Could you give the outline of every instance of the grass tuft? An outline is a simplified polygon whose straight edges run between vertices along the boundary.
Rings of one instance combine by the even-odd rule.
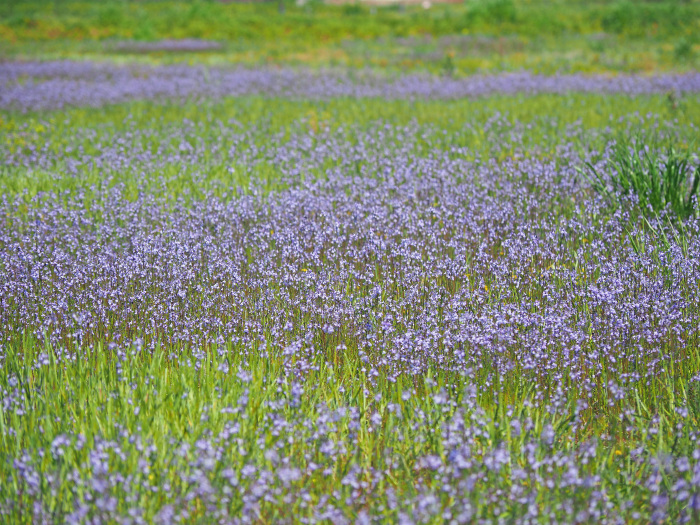
[[[688,152],[679,150],[670,144],[663,150],[645,145],[639,140],[622,139],[616,143],[604,172],[589,162],[583,172],[595,190],[604,195],[613,205],[621,205],[627,197],[636,196],[639,206],[644,214],[655,214],[667,211],[682,219],[698,214],[697,197],[700,181],[700,166],[693,166],[692,159]]]

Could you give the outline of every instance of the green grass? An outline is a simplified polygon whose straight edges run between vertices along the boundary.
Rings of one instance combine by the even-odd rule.
[[[625,198],[634,195],[638,200],[639,207],[647,213],[656,214],[666,211],[682,219],[692,216],[697,210],[696,202],[700,180],[700,167],[693,169],[692,160],[688,152],[680,152],[671,144],[660,150],[656,144],[638,140],[631,141],[623,138],[615,144],[612,162],[601,171],[588,162],[586,173],[595,189],[606,196],[612,203],[621,204]]]
[[[20,457],[25,450],[50,450],[55,439],[65,435],[82,436],[82,447],[65,446],[65,454],[46,455],[39,465],[42,500],[56,517],[72,508],[74,498],[86,501],[91,487],[62,485],[59,493],[52,488],[51,476],[92,476],[88,453],[99,443],[112,443],[108,453],[111,470],[133,473],[133,484],[169,484],[174,495],[187,493],[190,454],[178,455],[184,445],[195,452],[199,440],[220,435],[235,426],[240,445],[223,449],[218,465],[258,464],[262,470],[280,468],[264,451],[277,450],[302,471],[314,462],[329,471],[291,481],[290,491],[307,489],[314,503],[327,494],[340,506],[354,491],[341,483],[352,465],[359,465],[362,478],[377,469],[388,473],[369,497],[373,507],[386,504],[389,489],[404,497],[415,496],[414,481],[417,475],[429,484],[439,482],[440,474],[416,467],[417,459],[431,454],[445,459],[445,428],[465,420],[481,429],[472,442],[472,455],[477,461],[503,446],[511,453],[508,463],[480,485],[489,493],[509,490],[513,471],[526,465],[523,445],[535,441],[538,458],[580,453],[581,444],[606,434],[581,474],[599,475],[612,498],[631,495],[616,491],[636,491],[635,484],[617,485],[616,480],[644,480],[655,472],[653,463],[629,461],[629,451],[641,444],[650,458],[667,452],[691,455],[695,445],[691,430],[699,425],[700,396],[682,369],[669,370],[665,379],[633,394],[634,417],[621,403],[608,403],[606,398],[582,411],[570,403],[558,407],[555,399],[535,398],[532,386],[514,376],[484,390],[484,377],[458,377],[439,372],[395,381],[365,376],[356,350],[343,351],[343,366],[333,368],[332,362],[317,360],[302,383],[303,395],[294,394],[291,383],[279,374],[288,358],[263,352],[247,354],[230,345],[221,353],[210,347],[198,358],[198,367],[168,359],[165,348],[152,354],[136,351],[118,360],[98,344],[83,360],[59,359],[39,342],[27,339],[6,352],[0,388],[11,391],[18,387],[28,410],[22,416],[0,409],[0,453],[6,457]],[[573,495],[576,506],[587,508],[592,488],[549,488],[545,482],[563,476],[566,469],[543,462],[537,471],[529,473],[539,509],[555,509],[558,499]],[[302,498],[281,506],[281,500],[262,502],[259,520],[270,523],[309,515]],[[23,493],[12,471],[4,471],[0,499],[14,498],[18,512],[12,518],[24,523],[22,506],[30,507],[33,497]],[[318,426],[308,424],[330,413],[340,414],[323,437],[348,446],[330,461],[319,449]],[[125,513],[136,503],[149,521],[162,504],[144,492],[128,501],[117,491],[117,512]],[[475,517],[494,520],[494,506],[476,491],[471,496]],[[142,447],[155,446],[145,465],[142,455],[126,441],[129,434],[137,435]],[[195,522],[206,518],[204,501],[192,501],[190,518]],[[45,366],[34,368],[27,366],[38,351],[46,354]],[[521,517],[528,507],[512,503],[506,513]],[[544,444],[541,437],[548,428],[555,432],[550,445]],[[684,405],[692,408],[684,417],[673,408]],[[673,479],[663,479],[662,489],[672,491]],[[242,504],[236,491],[230,504],[233,509]],[[696,352],[688,365],[697,369],[700,357]],[[397,520],[397,513],[386,508],[385,519]],[[641,521],[648,519],[650,510],[640,506]],[[451,497],[443,494],[440,505],[450,505]],[[287,425],[281,435],[275,430],[282,420]],[[223,485],[222,471],[210,473]],[[523,430],[516,432],[512,421],[521,422]],[[245,377],[235,374],[239,367],[247,371]],[[352,514],[362,509],[350,504]]]
[[[371,8],[359,5],[331,6],[313,2],[300,8],[290,2],[242,3],[151,1],[146,2],[22,1],[11,0],[0,5],[0,54],[10,58],[80,58],[166,62],[231,63],[369,67],[399,71],[424,70],[460,75],[478,71],[519,70],[523,68],[548,73],[559,71],[631,71],[696,70],[700,51],[700,3],[671,1],[653,2],[550,2],[495,0],[470,1],[459,5],[436,5],[425,11],[421,6]],[[184,38],[209,39],[221,43],[221,49],[202,53],[173,54],[166,51],[144,53],[118,52],[113,42],[124,40],[148,41]]]
[[[667,95],[642,96],[570,94],[504,97],[500,96],[460,101],[401,101],[336,99],[324,101],[270,100],[258,97],[231,98],[218,101],[178,103],[134,102],[102,108],[75,108],[57,112],[26,114],[7,112],[0,113],[0,149],[9,160],[14,155],[27,155],[39,144],[45,146],[56,164],[54,169],[5,165],[0,172],[0,189],[7,195],[25,194],[28,199],[41,191],[90,190],[123,183],[126,197],[134,198],[141,192],[157,192],[176,200],[181,197],[197,198],[208,192],[220,195],[232,186],[247,188],[252,180],[264,191],[280,189],[280,166],[271,165],[266,155],[270,135],[283,142],[293,137],[308,136],[313,144],[321,144],[341,128],[346,141],[356,144],[358,136],[385,122],[401,126],[416,124],[425,130],[426,138],[410,144],[411,151],[424,155],[436,144],[442,149],[459,148],[459,156],[482,162],[529,157],[554,158],[566,144],[573,144],[581,151],[602,151],[608,142],[618,136],[646,129],[666,135],[679,151],[688,151],[698,141],[698,132],[693,123],[700,122],[700,99],[696,94],[672,101]],[[81,168],[75,176],[61,176],[61,167],[67,159],[101,153],[97,144],[108,146],[134,129],[155,130],[130,136],[126,146],[148,152],[178,151],[180,130],[184,123],[193,128],[191,144],[197,151],[195,164],[174,163],[144,177],[138,167],[113,173],[94,168]],[[230,158],[227,153],[232,146],[238,129],[246,129],[251,123],[256,131],[252,139],[260,151],[253,157],[242,160]],[[316,166],[303,174],[308,177],[322,177],[334,162],[329,158],[328,164]]]

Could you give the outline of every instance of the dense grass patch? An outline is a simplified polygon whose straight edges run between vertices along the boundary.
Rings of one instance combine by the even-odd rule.
[[[688,152],[680,152],[671,145],[667,145],[665,150],[652,149],[636,141],[623,140],[615,144],[611,162],[604,170],[610,175],[605,176],[589,163],[588,167],[589,175],[595,189],[604,194],[613,202],[631,196],[636,197],[641,208],[653,214],[667,211],[683,219],[695,213],[697,207],[696,203],[700,181],[700,168],[693,169],[692,161]]]
[[[475,377],[434,372],[418,378],[373,378],[362,372],[363,362],[351,353],[339,369],[323,359],[314,360],[304,378],[291,379],[284,371],[294,366],[295,356],[242,355],[232,347],[195,353],[195,362],[172,361],[160,348],[153,353],[130,349],[117,358],[99,346],[75,360],[28,340],[5,354],[2,388],[8,393],[12,408],[3,410],[2,450],[11,457],[19,450],[28,451],[5,472],[0,494],[6,519],[25,521],[38,518],[111,519],[118,515],[151,521],[228,519],[252,514],[255,521],[352,520],[369,513],[383,520],[413,519],[438,522],[448,517],[462,521],[487,520],[603,521],[611,518],[610,503],[635,502],[634,509],[623,513],[627,521],[647,522],[664,514],[697,519],[693,501],[682,497],[698,469],[694,455],[698,414],[697,387],[682,380],[675,384],[676,392],[657,389],[652,405],[633,398],[628,409],[609,421],[558,394],[545,405],[530,384],[516,384],[487,393]],[[27,367],[28,353],[38,346],[44,352],[37,367]],[[660,506],[657,493],[677,494]],[[43,458],[30,452],[44,450]],[[674,460],[663,459],[672,450]],[[689,411],[674,409],[687,404]]]

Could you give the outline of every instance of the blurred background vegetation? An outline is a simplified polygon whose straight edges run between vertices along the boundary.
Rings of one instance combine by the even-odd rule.
[[[567,72],[643,72],[696,70],[700,59],[700,0],[593,1],[472,0],[456,3],[409,2],[404,3],[348,3],[328,4],[315,0],[284,0],[265,2],[142,0],[115,0],[100,2],[85,0],[3,0],[0,4],[0,60],[76,58],[124,61],[175,62],[323,67],[368,67],[390,71],[425,71],[457,76],[478,72],[526,70],[544,73]]]

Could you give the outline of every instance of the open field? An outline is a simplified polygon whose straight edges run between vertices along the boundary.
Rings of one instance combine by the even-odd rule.
[[[632,135],[655,151],[670,142],[680,151],[697,152],[699,95],[596,93],[491,94],[458,100],[320,96],[315,98],[252,95],[173,101],[134,100],[108,106],[3,112],[1,258],[2,306],[2,464],[1,512],[9,521],[112,519],[170,522],[177,516],[187,521],[363,520],[641,522],[698,518],[698,475],[700,242],[696,210],[681,223],[663,211],[650,215],[626,197],[621,206],[596,193],[580,169],[588,160],[605,172],[613,154],[608,143]],[[30,94],[35,82],[19,83]]]
[[[289,4],[9,2],[0,10],[0,209],[0,523],[696,523],[700,521],[700,84],[692,32],[697,25],[698,2],[629,4],[605,2],[508,2],[499,0],[450,6],[383,8]],[[412,65],[401,62],[402,48],[420,55]],[[615,42],[614,50],[599,51],[588,42]],[[503,41],[503,53],[488,47]]]
[[[378,68],[390,71],[425,71],[454,75],[491,71],[528,71],[550,74],[561,72],[640,72],[696,70],[700,59],[700,1],[690,1],[472,0],[456,5],[434,5],[427,10],[419,5],[377,7],[358,5],[324,5],[313,0],[300,7],[289,1],[248,3],[204,1],[192,2],[156,1],[19,0],[7,0],[0,4],[0,57],[15,59],[80,59],[159,62],[185,62],[214,64],[283,65],[322,67]]]

